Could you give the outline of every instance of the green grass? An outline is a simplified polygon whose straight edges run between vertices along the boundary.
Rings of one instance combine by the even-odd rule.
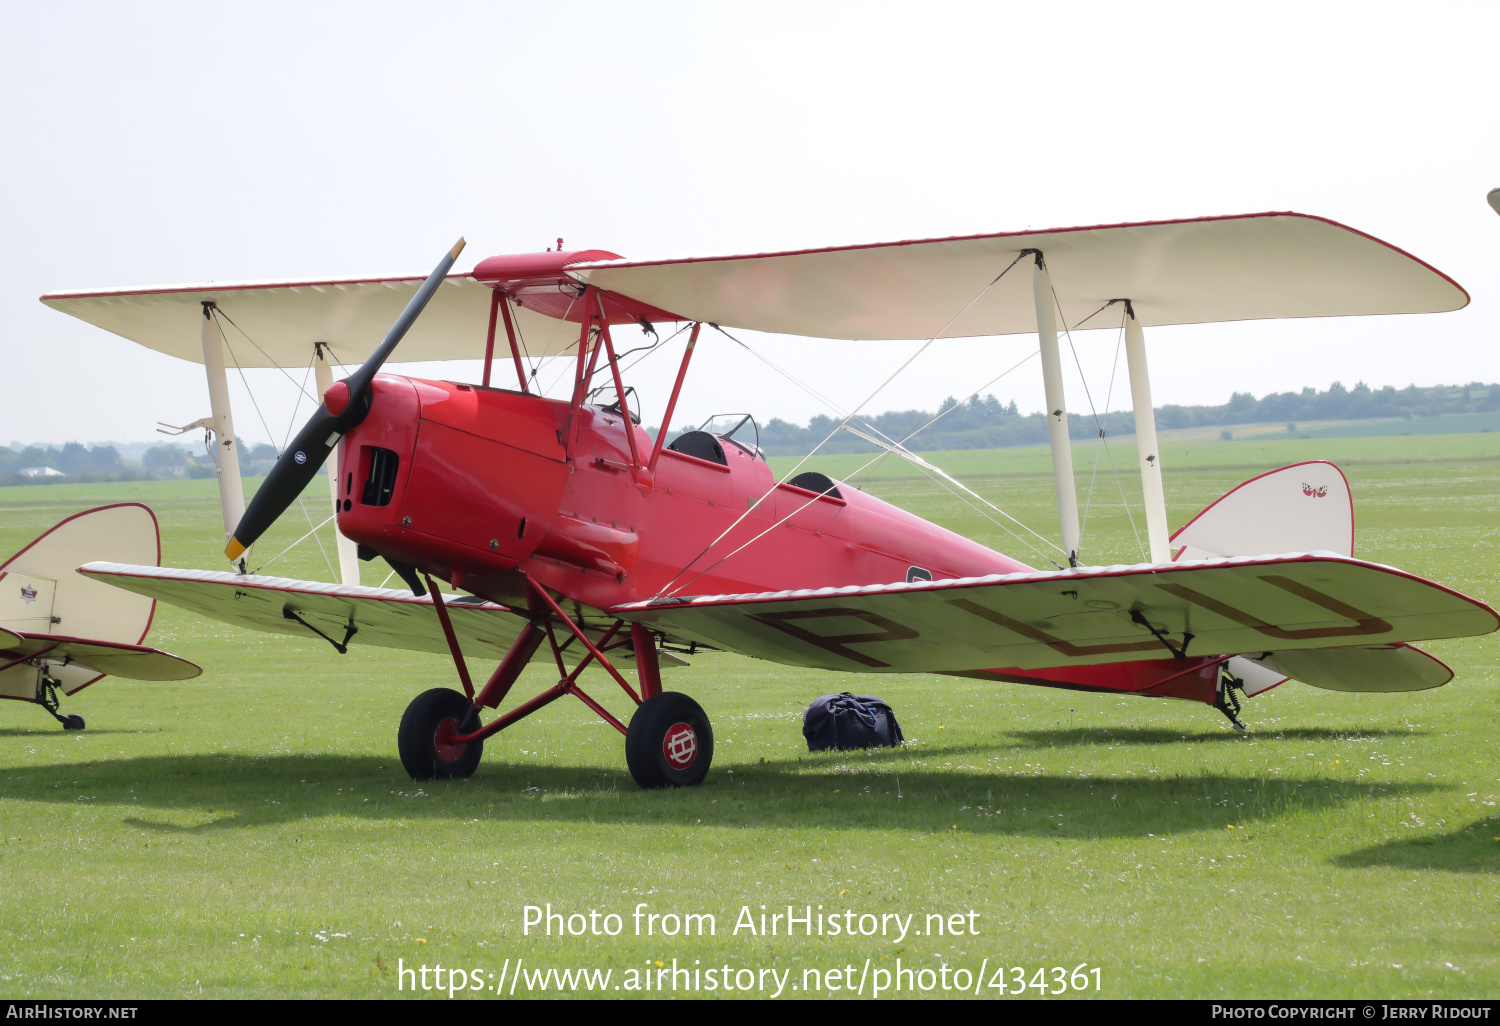
[[[907,966],[1100,966],[1105,996],[1493,997],[1500,989],[1500,782],[1494,742],[1500,722],[1500,645],[1494,637],[1429,645],[1459,673],[1451,686],[1410,696],[1333,694],[1290,683],[1246,705],[1252,735],[1236,738],[1214,711],[1188,703],[1105,697],[917,675],[881,678],[802,671],[723,654],[699,656],[668,683],[699,698],[714,720],[718,748],[710,780],[690,792],[640,793],[626,775],[621,739],[578,703],[560,702],[492,740],[472,780],[414,785],[394,757],[395,724],[413,693],[452,679],[443,659],[372,649],[339,657],[325,645],[243,632],[162,607],[151,640],[206,667],[200,680],[159,686],[107,680],[64,704],[90,721],[84,734],[63,734],[34,706],[0,707],[0,858],[7,892],[0,914],[0,997],[395,996],[397,960],[495,972],[520,956],[529,966],[643,968],[648,960],[791,970]],[[1359,554],[1433,577],[1492,603],[1500,599],[1496,537],[1500,440],[1484,435],[1187,443],[1163,449],[1174,525],[1256,471],[1320,455],[1345,465],[1356,494]],[[0,489],[0,552],[11,552],[71,510],[124,497],[150,502],[162,521],[167,563],[213,567],[221,533],[212,481]],[[977,912],[978,937],[763,938],[729,934],[740,908],[790,905],[902,914]],[[800,737],[800,711],[814,695],[845,689],[877,693],[894,704],[912,744],[897,752],[807,755]],[[934,453],[933,460],[1044,533],[1052,532],[1051,484],[1038,452]],[[916,477],[885,473],[866,484],[872,492],[1009,552],[1026,553],[996,526]],[[1095,562],[1140,558],[1120,492],[1132,496],[1133,453],[1116,450],[1125,478],[1096,480],[1084,547]],[[619,939],[522,936],[522,906],[552,903],[554,910],[620,912],[628,925]],[[714,912],[715,938],[632,937],[628,914],[642,901],[654,912]],[[321,555],[309,543],[276,562],[273,572],[328,578]],[[261,547],[271,554],[300,534],[289,522]],[[1091,452],[1079,447],[1080,502],[1087,493]],[[546,673],[534,669],[517,689],[546,687]],[[596,674],[591,691],[624,711]]]
[[[1169,478],[1176,474],[1209,470],[1260,471],[1307,460],[1332,459],[1341,466],[1376,464],[1500,460],[1500,433],[1487,432],[1447,435],[1422,434],[1316,438],[1301,438],[1281,430],[1228,441],[1198,436],[1204,429],[1180,432],[1163,432],[1160,441],[1162,465]],[[1051,461],[1047,445],[985,450],[959,450],[916,453],[922,458],[967,483],[974,477],[1051,476]],[[924,472],[889,454],[861,454],[813,455],[801,469],[816,469],[840,479],[851,478],[858,482],[899,478],[925,479]],[[1102,481],[1114,465],[1126,479],[1135,475],[1137,454],[1133,437],[1102,447],[1095,443],[1074,443],[1073,458],[1082,502],[1095,466]],[[800,463],[797,457],[771,457],[770,464],[781,475]]]
[[[1500,430],[1500,410],[1480,413],[1447,415],[1409,419],[1381,419],[1369,421],[1353,421],[1337,426],[1326,426],[1314,423],[1299,426],[1299,433],[1311,438],[1334,437],[1418,435],[1427,434],[1447,435],[1471,432],[1491,433]]]

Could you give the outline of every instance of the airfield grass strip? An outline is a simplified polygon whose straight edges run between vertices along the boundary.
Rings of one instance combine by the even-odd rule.
[[[0,705],[0,943],[0,997],[397,997],[398,966],[436,965],[499,973],[507,958],[562,968],[639,969],[660,961],[788,970],[877,967],[1101,966],[1104,996],[1488,998],[1500,991],[1500,644],[1494,636],[1424,645],[1458,672],[1452,685],[1412,695],[1348,695],[1289,684],[1246,703],[1247,737],[1204,706],[905,674],[882,677],[798,670],[725,654],[701,653],[667,679],[707,708],[718,740],[713,772],[700,789],[642,793],[629,780],[618,735],[577,703],[560,702],[489,741],[477,775],[466,781],[412,783],[395,759],[395,726],[410,697],[453,676],[442,658],[358,647],[342,658],[323,643],[252,634],[162,606],[150,641],[204,665],[202,679],[167,685],[106,680],[64,703],[90,724],[74,735],[22,702]],[[1322,439],[1321,452],[1347,466],[1356,501],[1357,554],[1431,577],[1493,603],[1500,601],[1500,475],[1480,443],[1425,435],[1433,462],[1400,438],[1380,460],[1358,447],[1389,439]],[[168,564],[218,568],[222,533],[213,481],[19,487],[0,490],[0,551],[9,554],[67,513],[98,502],[143,499],[159,513]],[[977,913],[978,936],[764,937],[731,932],[742,906],[887,913]],[[800,735],[800,713],[815,695],[844,690],[876,694],[893,703],[911,744],[893,752],[807,754]],[[563,911],[714,913],[713,937],[523,935],[524,905]],[[1239,442],[1208,442],[1225,460],[1195,471],[1166,459],[1172,525],[1290,450],[1234,457]],[[1002,549],[995,527],[917,478],[869,482],[872,493]],[[1002,473],[985,493],[1042,530],[1055,518],[1050,479]],[[1084,547],[1092,562],[1137,558],[1124,511],[1096,501]],[[289,553],[283,573],[316,578],[326,572],[315,549]],[[520,698],[552,683],[536,668],[515,689]],[[292,527],[268,534],[268,549],[295,537]]]

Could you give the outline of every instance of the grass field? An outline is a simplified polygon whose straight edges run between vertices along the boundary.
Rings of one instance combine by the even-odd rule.
[[[718,741],[713,773],[697,790],[641,793],[627,777],[620,738],[579,703],[561,702],[492,740],[473,779],[414,785],[395,760],[395,725],[414,692],[450,681],[451,669],[436,657],[358,649],[341,658],[324,645],[243,632],[161,607],[151,641],[205,666],[200,680],[161,686],[108,680],[64,703],[89,719],[84,734],[64,734],[37,708],[13,702],[0,709],[0,997],[397,996],[399,966],[437,965],[499,976],[515,967],[612,970],[610,988],[650,965],[792,970],[782,997],[807,995],[808,971],[919,969],[1021,967],[1098,967],[1102,996],[1494,997],[1500,993],[1500,641],[1495,637],[1430,645],[1459,675],[1449,687],[1406,696],[1335,694],[1291,683],[1247,704],[1244,738],[1200,704],[1104,697],[918,675],[876,678],[801,671],[723,654],[701,655],[668,680],[708,709]],[[1500,434],[1172,442],[1163,448],[1173,525],[1256,471],[1317,456],[1341,462],[1355,490],[1359,555],[1433,577],[1492,603],[1500,601]],[[120,498],[148,501],[160,516],[167,564],[211,567],[222,539],[211,481],[19,487],[0,490],[0,552],[9,553],[72,510]],[[976,935],[770,937],[731,932],[742,907],[787,907],[883,914],[975,913]],[[877,693],[895,705],[910,744],[876,754],[806,754],[799,714],[813,696],[842,689]],[[1041,450],[928,455],[1037,530],[1052,533],[1051,482]],[[1094,482],[1084,549],[1093,563],[1141,558],[1121,496],[1136,498],[1131,448]],[[1026,559],[1004,531],[918,477],[881,464],[864,484],[871,492]],[[620,937],[523,936],[523,906],[551,903],[555,911],[623,915]],[[642,902],[648,913],[714,913],[715,937],[635,936],[630,913]],[[309,542],[276,562],[270,572],[328,579],[322,556]],[[272,553],[304,531],[285,521],[261,549]],[[1080,503],[1088,492],[1093,448],[1078,448]],[[839,475],[868,458],[836,456],[819,465]],[[535,669],[517,690],[551,683]]]

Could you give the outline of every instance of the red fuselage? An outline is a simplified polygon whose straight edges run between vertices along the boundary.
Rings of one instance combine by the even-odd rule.
[[[383,375],[375,379],[371,415],[339,443],[340,491],[339,529],[356,542],[495,601],[515,603],[524,593],[515,571],[521,570],[554,591],[596,610],[653,597],[666,588],[683,595],[757,592],[906,581],[913,567],[936,579],[1025,571],[1025,565],[845,485],[837,498],[776,481],[764,460],[731,442],[722,443],[724,464],[664,448],[653,474],[634,464],[626,430],[634,431],[636,461],[644,463],[654,444],[648,434],[617,413],[584,404],[573,418],[568,403],[507,390]]]
[[[574,614],[604,625],[596,611],[657,596],[749,593],[907,581],[914,567],[935,580],[1028,571],[1028,566],[843,484],[837,497],[777,482],[764,460],[729,441],[721,443],[723,463],[663,448],[653,474],[643,468],[654,445],[648,434],[617,413],[583,403],[573,417],[569,403],[513,391],[382,374],[374,379],[371,414],[339,442],[340,531],[361,545],[483,597],[515,607],[530,604],[522,573],[567,600]],[[1184,662],[1166,658],[1046,670],[993,669],[964,675],[1062,688],[1215,701],[1216,662],[1202,657]],[[626,436],[634,432],[635,457]]]

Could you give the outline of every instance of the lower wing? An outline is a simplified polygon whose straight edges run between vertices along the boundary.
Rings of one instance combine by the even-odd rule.
[[[959,672],[1004,667],[1028,669],[1148,660],[1190,654],[1262,653],[1358,647],[1485,634],[1500,628],[1500,616],[1481,602],[1397,569],[1325,552],[1028,573],[942,581],[744,595],[660,599],[615,607],[609,612],[679,637],[790,665],[847,671],[900,672]]]
[[[79,567],[79,574],[243,628],[304,637],[320,637],[340,645],[361,645],[446,654],[448,646],[430,595],[416,597],[408,590],[393,590],[210,571],[96,562]],[[518,636],[526,621],[498,604],[470,596],[443,597],[459,645],[466,655],[500,658]]]

